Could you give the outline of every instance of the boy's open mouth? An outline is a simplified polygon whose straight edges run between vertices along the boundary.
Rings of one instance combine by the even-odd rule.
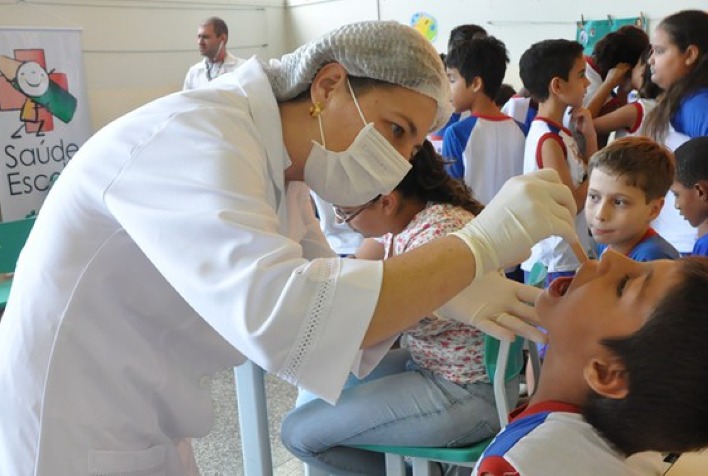
[[[552,282],[549,287],[549,292],[552,296],[556,297],[560,297],[564,296],[568,289],[574,278],[572,277],[559,277]]]

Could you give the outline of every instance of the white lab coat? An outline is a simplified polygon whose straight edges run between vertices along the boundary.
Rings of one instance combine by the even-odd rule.
[[[185,76],[183,86],[183,90],[188,90],[200,88],[210,83],[210,75],[212,79],[233,71],[247,61],[236,57],[232,54],[227,52],[222,63],[217,65],[208,64],[206,59],[200,61],[191,66]]]
[[[209,384],[213,372],[249,360],[333,402],[350,370],[366,374],[386,352],[387,343],[362,354],[358,350],[378,298],[384,268],[380,262],[328,258],[308,261],[304,258],[332,255],[313,215],[307,188],[302,182],[285,185],[283,171],[288,165],[276,101],[259,63],[254,58],[236,72],[218,79],[214,87],[174,94],[151,103],[110,124],[89,140],[70,162],[46,200],[20,259],[8,306],[0,325],[0,474],[4,476],[49,475],[123,475],[184,474],[172,443],[180,438],[206,435],[213,423]]]

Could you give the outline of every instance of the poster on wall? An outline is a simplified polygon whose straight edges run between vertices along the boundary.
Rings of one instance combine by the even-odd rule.
[[[642,16],[627,18],[613,18],[608,16],[608,18],[603,20],[583,20],[578,22],[577,27],[576,40],[584,46],[584,54],[589,55],[591,54],[596,43],[603,37],[609,33],[615,31],[624,26],[629,25],[633,25],[647,32],[647,24],[646,19]]]
[[[427,39],[432,42],[436,41],[438,34],[438,23],[436,18],[430,14],[425,12],[417,12],[412,15],[410,22],[410,26],[411,26],[418,31]]]
[[[81,48],[81,29],[12,28],[0,27],[0,158],[0,221],[18,220],[36,214],[53,183],[69,161],[91,133]]]

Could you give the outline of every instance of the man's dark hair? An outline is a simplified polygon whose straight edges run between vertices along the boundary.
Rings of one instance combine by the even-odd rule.
[[[228,35],[228,28],[224,20],[218,17],[210,17],[203,22],[201,26],[212,25],[214,32],[217,37],[224,35]]]
[[[672,452],[676,453],[694,451],[708,446],[708,350],[708,300],[705,293],[708,288],[708,258],[702,257],[681,258],[681,282],[675,285],[658,304],[645,325],[629,337],[603,340],[603,344],[621,359],[626,369],[629,389],[626,397],[618,399],[608,398],[591,392],[583,410],[585,419],[619,450],[626,455],[644,451]],[[652,279],[664,279],[661,275]]]
[[[583,46],[578,42],[562,39],[554,39],[552,40],[545,40],[534,44],[524,52],[520,60],[520,75],[524,85],[538,102],[544,102],[549,96],[549,86],[553,78],[557,77],[567,80],[575,62],[583,53]]]
[[[457,69],[468,85],[477,77],[482,78],[484,85],[484,93],[493,100],[496,96],[506,72],[506,66],[509,61],[508,54],[504,43],[492,36],[477,38],[461,44],[449,51],[446,57],[446,67]]]

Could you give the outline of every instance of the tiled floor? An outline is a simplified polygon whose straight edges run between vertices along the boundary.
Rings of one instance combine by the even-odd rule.
[[[241,455],[241,445],[238,427],[238,417],[235,398],[233,371],[229,370],[219,373],[213,382],[212,392],[215,408],[215,425],[209,435],[193,442],[197,460],[202,476],[245,476]],[[268,374],[266,378],[266,392],[268,403],[269,423],[274,471],[274,476],[301,476],[303,472],[302,464],[281,445],[279,434],[280,424],[284,416],[293,406],[297,393],[296,388]]]

